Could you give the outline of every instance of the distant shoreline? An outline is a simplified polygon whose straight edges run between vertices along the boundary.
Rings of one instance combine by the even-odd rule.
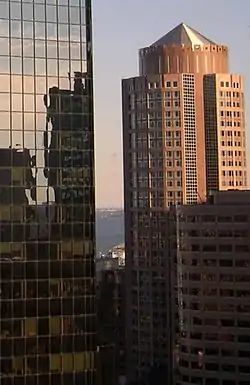
[[[119,208],[120,209],[116,209],[110,208],[112,209],[97,209],[96,212],[96,255],[107,252],[112,247],[119,244],[124,243],[124,210]]]

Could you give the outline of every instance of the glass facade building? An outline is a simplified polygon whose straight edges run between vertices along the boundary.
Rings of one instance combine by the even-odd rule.
[[[1,385],[42,385],[95,384],[95,361],[96,343],[94,273],[95,238],[94,223],[95,214],[94,171],[93,90],[91,19],[91,0],[0,0],[0,322],[0,371]]]

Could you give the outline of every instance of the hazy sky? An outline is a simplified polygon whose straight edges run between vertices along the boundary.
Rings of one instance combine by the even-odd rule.
[[[121,207],[123,203],[122,158],[121,92],[121,78],[136,76],[138,72],[138,49],[149,45],[180,23],[184,22],[214,41],[229,46],[230,50],[230,64],[231,72],[245,74],[246,102],[247,113],[249,110],[250,96],[250,0],[136,0],[93,0],[94,47],[95,75],[95,91],[96,163],[97,207]],[[248,112],[246,121],[250,121],[250,116]]]

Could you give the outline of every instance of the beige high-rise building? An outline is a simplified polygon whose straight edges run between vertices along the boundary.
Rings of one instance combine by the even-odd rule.
[[[206,149],[207,190],[247,189],[246,147],[245,124],[243,78],[239,75],[222,74],[213,74],[204,76],[204,105],[205,127]]]
[[[228,50],[226,46],[217,44],[186,25],[181,24],[151,45],[139,51],[140,75],[122,82],[124,169],[125,217],[127,300],[127,365],[129,379],[142,378],[154,364],[160,362],[165,369],[167,378],[171,378],[173,352],[175,343],[173,329],[175,315],[171,301],[172,289],[166,276],[170,275],[170,261],[165,257],[168,244],[166,221],[166,212],[171,205],[194,204],[205,200],[208,192],[212,189],[246,189],[246,178],[244,101],[242,79],[239,75],[230,75],[228,67]]]

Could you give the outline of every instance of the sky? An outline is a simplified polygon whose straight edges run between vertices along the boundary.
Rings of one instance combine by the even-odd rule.
[[[245,98],[247,113],[247,124],[250,120],[250,109],[248,105],[250,101],[250,0],[244,0],[155,0],[128,0],[124,1],[110,0],[92,0],[93,6],[94,71],[95,104],[96,156],[96,165],[97,207],[123,207],[122,134],[121,109],[121,79],[136,76],[138,72],[138,49],[149,45],[182,22],[187,24],[219,44],[223,44],[229,46],[230,68],[231,73],[241,73],[245,78]]]

